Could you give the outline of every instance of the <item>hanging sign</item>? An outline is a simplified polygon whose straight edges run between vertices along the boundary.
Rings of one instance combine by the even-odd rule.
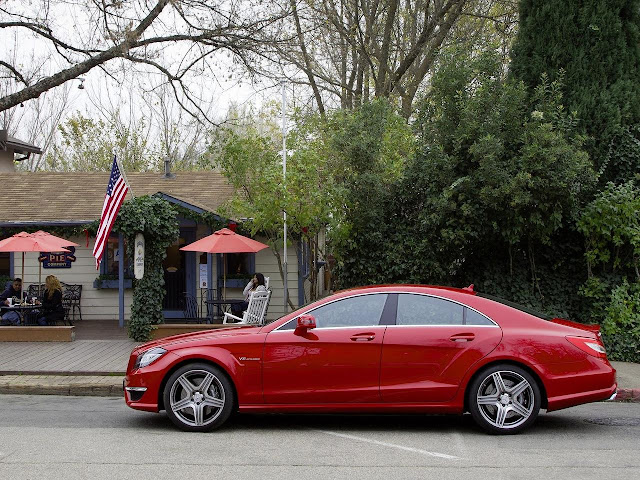
[[[199,267],[199,272],[200,288],[208,288],[208,265],[206,264],[200,264]]]
[[[49,252],[40,252],[40,255],[38,259],[42,263],[42,267],[46,269],[59,268],[71,268],[72,262],[76,262],[75,251],[75,247],[69,246],[70,247],[64,247],[70,251],[68,252],[51,253]]]
[[[136,279],[142,279],[144,275],[144,260],[145,242],[144,237],[142,233],[138,233],[135,238],[134,257],[134,275]]]

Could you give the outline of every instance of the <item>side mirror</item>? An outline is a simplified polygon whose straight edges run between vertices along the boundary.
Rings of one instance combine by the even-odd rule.
[[[316,328],[316,321],[314,316],[309,314],[305,314],[300,316],[299,316],[297,320],[297,328],[300,329],[304,329],[306,330]]]

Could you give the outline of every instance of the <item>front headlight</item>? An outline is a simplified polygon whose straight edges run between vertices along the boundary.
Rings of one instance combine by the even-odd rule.
[[[154,347],[144,352],[136,358],[135,369],[146,367],[168,352],[165,349],[160,347]]]

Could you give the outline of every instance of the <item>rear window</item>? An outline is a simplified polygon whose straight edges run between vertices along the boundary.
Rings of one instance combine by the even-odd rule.
[[[491,300],[513,308],[545,320],[551,320],[553,317],[537,310],[532,307],[522,305],[502,298],[486,294],[481,293],[477,293],[477,296]]]

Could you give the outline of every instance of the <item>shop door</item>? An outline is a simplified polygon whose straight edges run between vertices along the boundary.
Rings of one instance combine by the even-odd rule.
[[[163,307],[165,318],[179,318],[183,315],[185,294],[195,295],[195,271],[195,256],[195,252],[185,252],[180,250],[180,248],[195,241],[195,232],[191,229],[185,229],[181,228],[179,237],[172,245],[167,248],[167,256],[163,262],[163,266],[166,294],[163,301]]]

